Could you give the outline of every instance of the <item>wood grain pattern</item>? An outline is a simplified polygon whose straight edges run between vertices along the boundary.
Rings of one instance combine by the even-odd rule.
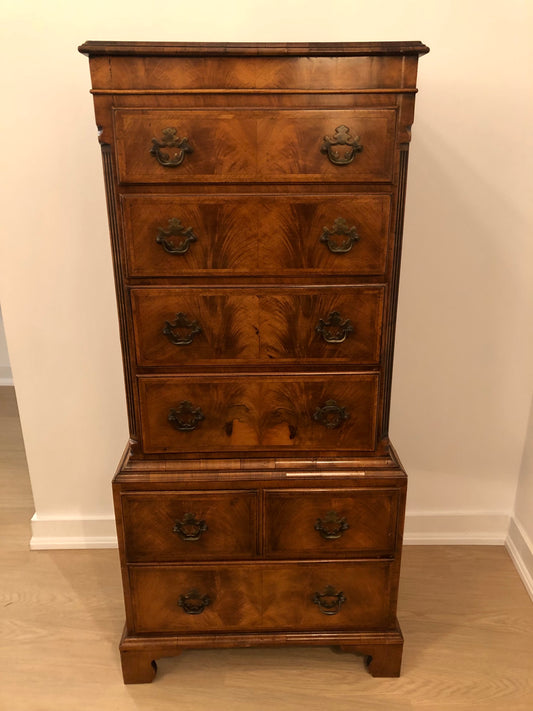
[[[263,611],[261,627],[269,629],[316,630],[338,630],[349,631],[354,628],[360,631],[372,629],[388,630],[395,621],[395,610],[391,606],[390,598],[383,592],[389,589],[392,563],[385,561],[373,561],[366,561],[337,563],[264,565],[262,569],[262,589]],[[313,600],[317,593],[323,593],[329,585],[338,593],[342,593],[345,600],[335,614],[323,614]]]
[[[285,89],[312,91],[327,89],[341,91],[401,89],[415,91],[418,56],[430,51],[420,42],[322,43],[223,43],[178,43],[96,42],[92,41],[80,46],[79,50],[91,58],[93,91],[172,90],[197,89],[234,89],[250,88],[276,90]]]
[[[160,566],[149,566],[129,567],[134,605],[134,628],[139,633],[178,632],[183,633],[197,633],[244,630],[256,626],[261,614],[261,592],[259,578],[255,570],[241,564],[226,564],[222,566],[192,566],[182,565],[178,567]],[[208,597],[209,603],[201,614],[188,614],[178,604],[179,598],[193,591]]]
[[[262,111],[242,110],[208,111],[188,110],[176,111],[143,109],[132,111],[118,109],[114,114],[119,183],[147,183],[262,182],[290,182],[297,180],[308,182],[388,182],[392,177],[393,142],[396,125],[395,110],[312,111]],[[320,150],[325,135],[334,135],[336,127],[347,124],[353,137],[360,136],[363,150],[351,164],[339,166],[332,164]],[[174,128],[180,138],[186,137],[193,150],[177,168],[163,167],[150,153],[153,138],[160,139],[165,128]]]
[[[256,364],[301,366],[316,363],[342,364],[350,366],[378,364],[380,359],[381,331],[384,296],[384,287],[369,287],[273,289],[236,286],[221,288],[176,288],[154,289],[140,288],[131,290],[137,359],[139,366],[166,366],[167,370],[185,365],[192,368],[204,365],[238,365],[242,368]],[[178,313],[184,314],[186,323],[194,323],[202,330],[192,337],[192,343],[177,346],[164,332],[166,323],[175,323]],[[342,343],[330,343],[315,329],[334,312],[339,313],[344,322],[349,321],[350,330]],[[185,340],[194,329],[184,327],[171,330]],[[339,338],[345,333],[340,328]]]
[[[230,289],[201,289],[135,289],[131,291],[136,339],[138,364],[144,366],[166,366],[171,368],[182,365],[224,364],[253,362],[259,360],[259,329],[261,321],[259,311],[259,301],[254,290]],[[195,322],[201,330],[188,345],[176,345],[163,333],[166,323],[174,323],[177,313],[184,313],[189,323]],[[185,336],[193,329],[175,329],[171,332]]]
[[[167,378],[141,377],[139,381],[143,431],[143,448],[146,453],[165,452],[228,452],[241,449],[257,452],[270,449],[287,448],[297,451],[347,451],[372,450],[375,446],[375,415],[377,399],[378,375],[374,373],[362,373],[346,376],[259,375],[254,377],[198,376]],[[168,412],[185,400],[200,408],[205,418],[194,431],[184,432],[175,430],[168,420]],[[348,411],[349,417],[337,429],[328,429],[313,418],[316,410],[332,400]]]
[[[270,490],[265,493],[265,556],[269,558],[326,558],[358,557],[362,555],[393,555],[396,547],[396,528],[400,502],[398,489],[388,489],[331,490],[324,488],[320,490]],[[317,521],[326,521],[328,512],[334,512],[338,519],[343,519],[347,527],[336,539],[327,540],[316,528]]]
[[[353,194],[275,196],[203,195],[126,195],[122,197],[124,228],[129,237],[126,245],[130,275],[136,277],[210,275],[215,276],[256,274],[278,276],[285,274],[380,275],[385,273],[389,239],[390,195],[378,193],[351,193]],[[155,239],[161,230],[167,230],[170,219],[179,219],[185,229],[191,228],[197,239],[184,254],[174,255],[167,253]],[[359,238],[348,253],[334,255],[320,239],[326,226],[330,230],[339,216],[355,229]]]
[[[391,611],[382,590],[387,588],[391,563],[383,561],[360,561],[362,562],[307,564],[262,564],[250,565],[226,563],[222,566],[186,566],[130,567],[130,576],[135,604],[135,629],[138,633],[155,632],[196,633],[233,631],[254,628],[258,630],[348,630],[355,625],[358,629],[389,628],[391,618]],[[329,584],[343,592],[346,599],[337,614],[323,614],[313,600],[316,593],[324,590]],[[177,604],[179,597],[192,590],[208,597],[210,602],[201,614],[186,614]]]
[[[184,560],[193,560],[251,558],[257,555],[258,534],[256,528],[258,496],[256,491],[209,492],[163,492],[154,493],[137,493],[123,494],[121,502],[125,532],[126,556],[129,562],[164,562]],[[203,521],[206,529],[197,540],[183,540],[174,529],[177,521],[184,521],[187,514],[193,514],[196,521]]]

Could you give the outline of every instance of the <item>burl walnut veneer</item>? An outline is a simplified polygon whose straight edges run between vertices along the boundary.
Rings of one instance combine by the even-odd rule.
[[[126,609],[126,626],[120,646],[125,683],[152,681],[157,657],[176,655],[188,648],[270,645],[332,645],[366,656],[373,676],[399,675],[403,642],[396,614],[407,478],[387,436],[408,149],[413,118],[418,57],[429,50],[419,42],[328,44],[218,44],[87,42],[79,50],[89,56],[96,116],[102,151],[119,312],[131,440],[113,483]]]

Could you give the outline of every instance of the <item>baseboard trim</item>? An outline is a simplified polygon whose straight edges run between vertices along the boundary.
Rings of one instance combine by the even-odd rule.
[[[118,547],[116,537],[94,537],[90,538],[84,537],[41,537],[37,538],[32,536],[30,543],[30,550],[56,550],[79,549],[109,549]]]
[[[88,519],[62,518],[34,515],[31,520],[32,536],[30,540],[30,550],[66,549],[84,549],[117,548],[117,541],[115,523],[113,516],[96,517]]]
[[[407,513],[404,536],[404,543],[408,545],[504,545],[508,534],[510,519],[510,515],[499,513],[475,513],[453,512],[442,513],[430,512]]]
[[[530,597],[533,601],[533,544],[525,531],[521,525],[516,519],[512,518],[510,522],[509,532],[505,542],[505,545],[521,579]]]

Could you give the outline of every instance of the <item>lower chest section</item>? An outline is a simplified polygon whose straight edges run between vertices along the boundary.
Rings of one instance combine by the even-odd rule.
[[[395,608],[404,504],[405,482],[401,475],[386,482],[330,487],[322,477],[319,485],[292,486],[258,483],[237,488],[178,489],[176,482],[168,488],[134,490],[115,487],[125,577],[130,599],[128,624],[135,633],[196,633],[291,630],[386,629],[395,625]]]

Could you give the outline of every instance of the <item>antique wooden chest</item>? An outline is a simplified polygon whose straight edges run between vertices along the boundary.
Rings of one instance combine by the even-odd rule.
[[[403,642],[396,613],[407,477],[387,437],[408,149],[413,118],[418,57],[429,50],[419,42],[328,44],[218,44],[87,42],[79,50],[89,56],[97,126],[102,150],[119,312],[131,440],[113,483],[126,609],[126,627],[120,647],[125,682],[151,681],[157,657],[175,655],[188,648],[269,645],[334,645],[368,657],[370,672],[378,677],[399,675]]]

